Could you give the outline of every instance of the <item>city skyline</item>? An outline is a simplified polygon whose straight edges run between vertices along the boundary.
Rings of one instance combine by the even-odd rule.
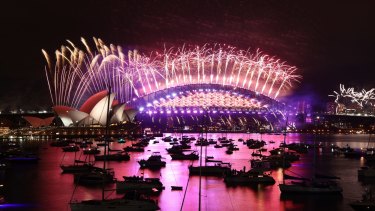
[[[348,4],[298,3],[290,1],[280,3],[269,1],[265,2],[223,1],[205,1],[198,3],[187,1],[171,2],[167,1],[139,2],[134,1],[86,2],[72,4],[68,1],[59,6],[46,1],[15,3],[7,2],[4,8],[8,8],[0,15],[6,29],[3,34],[4,46],[2,53],[1,71],[2,107],[50,107],[52,103],[49,97],[47,84],[44,73],[45,62],[41,50],[45,49],[51,54],[68,40],[78,43],[81,37],[89,39],[95,36],[103,39],[107,44],[115,43],[129,50],[137,49],[145,53],[157,50],[162,51],[165,46],[212,43],[228,44],[239,49],[260,49],[263,53],[275,56],[298,68],[298,74],[303,76],[302,82],[294,87],[293,96],[299,97],[308,95],[325,100],[333,91],[338,89],[340,83],[360,89],[370,89],[374,87],[371,77],[373,64],[374,30],[371,26],[375,19],[371,9],[374,3]],[[38,99],[31,97],[32,94],[38,95]]]

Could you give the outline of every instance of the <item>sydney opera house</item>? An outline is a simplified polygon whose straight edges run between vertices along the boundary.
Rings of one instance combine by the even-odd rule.
[[[96,93],[83,103],[83,105],[78,109],[73,108],[66,106],[54,106],[53,109],[61,120],[64,126],[73,126],[106,125],[107,117],[108,113],[107,108],[111,108],[110,124],[116,124],[121,123],[125,121],[129,122],[133,120],[137,110],[129,108],[125,108],[125,104],[120,104],[114,100],[114,94],[108,94],[108,91],[101,91],[103,92]]]

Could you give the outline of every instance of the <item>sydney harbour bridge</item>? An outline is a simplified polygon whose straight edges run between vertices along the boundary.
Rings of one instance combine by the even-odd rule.
[[[228,45],[215,45],[191,46],[186,45],[166,49],[162,52],[152,52],[147,55],[139,53],[137,50],[125,52],[120,46],[104,44],[102,40],[94,38],[93,47],[82,38],[81,48],[69,41],[67,45],[55,51],[54,57],[42,50],[47,62],[45,72],[54,109],[65,126],[74,125],[97,124],[102,125],[108,113],[104,112],[106,107],[110,107],[111,123],[116,124],[129,121],[139,121],[146,127],[161,127],[182,130],[205,126],[213,130],[218,129],[230,130],[235,129],[248,130],[252,128],[266,127],[270,130],[280,126],[284,113],[284,104],[277,99],[287,94],[294,83],[299,80],[300,76],[296,74],[296,68],[260,51],[240,50]]]

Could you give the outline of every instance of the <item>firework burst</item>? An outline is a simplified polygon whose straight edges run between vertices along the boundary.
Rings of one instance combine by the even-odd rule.
[[[375,88],[373,88],[367,91],[364,89],[361,90],[363,91],[357,92],[353,89],[355,88],[348,88],[346,89],[344,85],[340,84],[340,92],[334,91],[334,95],[330,95],[328,96],[335,97],[335,103],[340,103],[340,100],[345,98],[349,98],[352,103],[354,103],[362,108],[366,105],[373,105],[373,101],[375,100]]]
[[[191,47],[183,46],[177,49],[171,48],[166,50],[162,53],[152,53],[148,56],[142,55],[135,50],[124,53],[120,46],[111,45],[107,46],[102,40],[94,38],[95,48],[91,49],[89,45],[82,37],[83,51],[73,43],[67,40],[68,44],[55,52],[55,59],[53,63],[46,51],[42,50],[47,62],[45,69],[46,76],[53,105],[64,105],[74,107],[78,107],[86,97],[108,88],[110,85],[117,99],[126,103],[137,97],[142,97],[160,90],[191,84],[217,84],[247,89],[275,99],[285,90],[289,89],[293,83],[299,80],[300,76],[295,74],[296,68],[288,65],[275,58],[257,51],[253,54],[248,51],[242,51],[226,45],[208,45]]]

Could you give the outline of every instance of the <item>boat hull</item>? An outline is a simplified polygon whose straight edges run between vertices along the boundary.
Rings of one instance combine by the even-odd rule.
[[[262,184],[269,184],[271,185],[275,183],[275,180],[270,176],[256,177],[252,177],[234,176],[229,176],[224,178],[224,182],[231,185],[243,185]]]
[[[108,200],[102,201],[98,200],[94,200],[79,202],[74,202],[70,203],[70,205],[71,211],[115,211],[119,210],[134,211],[150,211],[159,210],[159,208],[154,202],[150,201],[130,200],[125,199],[122,199],[118,200]]]
[[[134,190],[142,192],[152,192],[154,188],[155,189],[159,192],[163,190],[163,185],[161,184],[156,184],[138,183],[133,183],[121,181],[117,181],[116,184],[116,192],[119,193],[125,193],[125,192]]]
[[[279,186],[281,193],[290,193],[317,194],[341,194],[342,192],[342,188],[337,186],[325,187],[318,187],[308,186],[298,185],[284,184],[280,184]]]
[[[195,166],[190,166],[189,169],[189,174],[192,175],[206,175],[217,176],[221,176],[225,174],[225,173],[230,171],[230,169],[229,167],[215,166],[201,166],[203,167]]]

